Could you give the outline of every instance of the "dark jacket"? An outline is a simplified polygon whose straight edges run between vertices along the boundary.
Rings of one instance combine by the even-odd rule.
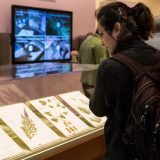
[[[131,160],[130,153],[126,146],[122,143],[121,131],[123,131],[130,111],[131,106],[132,94],[134,86],[133,78],[129,70],[124,66],[110,58],[103,61],[99,67],[97,75],[96,85],[94,94],[90,101],[90,108],[95,115],[100,116],[107,116],[107,120],[104,129],[106,148],[106,160]],[[160,54],[157,50],[145,43],[137,37],[131,36],[133,37],[128,38],[120,43],[116,49],[115,54],[117,54],[120,52],[127,55],[137,61],[144,65],[150,65],[154,64],[158,62],[156,56]],[[119,129],[119,123],[121,127],[121,130]]]

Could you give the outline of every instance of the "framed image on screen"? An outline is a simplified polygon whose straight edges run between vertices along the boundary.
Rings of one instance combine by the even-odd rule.
[[[47,9],[38,8],[22,6],[13,5],[12,8],[12,64],[26,63],[45,62],[58,61],[65,62],[71,59],[72,37],[72,12],[68,11],[64,11]]]

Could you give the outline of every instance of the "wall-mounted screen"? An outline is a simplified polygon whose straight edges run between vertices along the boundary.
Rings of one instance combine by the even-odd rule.
[[[43,62],[60,61],[64,62],[71,59],[72,37],[72,12],[46,9],[37,8],[12,5],[12,10],[12,64],[24,63]]]

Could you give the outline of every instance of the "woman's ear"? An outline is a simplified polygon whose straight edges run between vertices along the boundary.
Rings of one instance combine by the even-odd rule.
[[[118,22],[116,22],[114,26],[113,32],[112,33],[112,37],[116,40],[118,40],[118,38],[121,32],[121,24]]]

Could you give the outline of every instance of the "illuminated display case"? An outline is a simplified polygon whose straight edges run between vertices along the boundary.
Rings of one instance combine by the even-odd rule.
[[[84,96],[81,82],[80,81],[82,72],[91,72],[96,70],[98,66],[94,65],[67,64],[59,63],[39,63],[37,64],[31,64],[8,66],[1,66],[0,69],[0,138],[1,142],[0,153],[0,159],[12,159],[19,160],[17,159],[39,160],[43,159],[54,160],[62,160],[66,159],[73,160],[99,160],[103,159],[104,151],[103,131],[104,123],[106,119],[97,117],[88,109],[89,99]]]

